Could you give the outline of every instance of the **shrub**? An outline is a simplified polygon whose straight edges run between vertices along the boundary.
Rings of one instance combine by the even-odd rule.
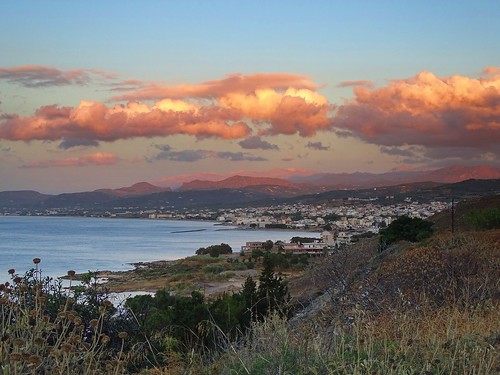
[[[432,227],[433,223],[419,218],[411,218],[407,216],[402,216],[394,221],[386,228],[380,231],[379,246],[379,251],[383,251],[391,244],[402,240],[412,242],[418,242],[430,237],[433,232]]]
[[[248,269],[247,268],[247,266],[243,263],[234,263],[233,265],[233,269],[236,271],[240,271]]]
[[[225,271],[225,267],[223,265],[215,264],[213,265],[208,265],[203,267],[203,271],[207,273],[218,274],[224,271]]]
[[[197,255],[203,255],[208,254],[213,257],[218,257],[220,253],[221,254],[232,254],[232,249],[230,245],[223,243],[219,244],[221,245],[213,245],[209,246],[206,248],[203,247],[198,249],[196,252]]]

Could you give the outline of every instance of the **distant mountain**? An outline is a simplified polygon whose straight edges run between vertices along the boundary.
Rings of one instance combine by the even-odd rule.
[[[456,165],[424,173],[421,177],[429,181],[448,183],[453,183],[473,179],[493,179],[500,178],[500,169],[488,166],[472,166],[472,167]]]
[[[183,183],[179,190],[179,191],[198,190],[236,189],[240,189],[252,186],[285,186],[290,187],[295,184],[291,182],[283,179],[275,178],[242,176],[236,175],[220,181],[195,180],[190,182]]]
[[[35,205],[33,208],[42,209],[52,209],[56,208],[65,209],[69,208],[74,209],[94,209],[116,199],[108,194],[101,192],[80,192],[76,193],[65,193],[54,196],[51,196]]]
[[[483,196],[500,194],[500,178],[496,179],[472,179],[454,183],[446,184],[434,182],[420,182],[379,187],[375,188],[329,190],[323,193],[310,194],[286,199],[284,203],[299,202],[306,204],[320,204],[337,200],[355,199],[368,200],[375,199],[378,204],[392,204],[398,202],[402,202],[408,200],[421,202],[440,201],[446,201],[451,202],[452,197],[455,201],[477,198]]]
[[[307,176],[296,177],[289,179],[293,182],[304,182],[312,184],[337,188],[366,188],[396,185],[408,183],[428,181],[442,183],[451,183],[463,181],[469,179],[493,179],[500,178],[500,169],[487,166],[452,166],[430,171],[393,171],[379,174],[355,172],[356,173],[324,173]]]
[[[35,191],[10,191],[0,192],[0,209],[8,211],[58,209],[94,210],[98,211],[139,209],[186,209],[238,207],[300,202],[313,204],[338,199],[356,198],[361,199],[377,199],[380,203],[397,201],[410,197],[414,200],[445,199],[500,193],[500,170],[492,167],[473,167],[456,166],[432,171],[406,172],[390,172],[382,174],[359,173],[347,174],[320,174],[307,179],[302,178],[295,182],[277,178],[268,178],[241,176],[234,176],[221,181],[205,181],[197,180],[186,183],[176,192],[144,182],[117,189],[101,189],[90,192],[68,193],[53,195],[41,194]]]
[[[121,197],[134,196],[138,196],[167,191],[171,191],[170,187],[159,187],[146,182],[140,182],[128,187],[124,187],[116,189],[100,189],[93,191],[95,192],[108,194],[114,196]]]
[[[23,191],[6,191],[0,192],[0,208],[30,208],[34,205],[39,203],[51,197],[51,195],[42,194],[38,192],[30,190]]]

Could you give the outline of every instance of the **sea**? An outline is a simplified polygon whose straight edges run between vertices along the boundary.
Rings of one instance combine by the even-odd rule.
[[[287,242],[294,236],[319,237],[319,233],[300,231],[261,229],[242,230],[236,227],[223,225],[214,222],[200,221],[186,221],[135,219],[36,216],[0,216],[0,283],[9,280],[8,269],[14,269],[20,275],[34,267],[33,258],[41,258],[40,268],[42,275],[56,278],[65,275],[69,269],[79,273],[102,270],[119,271],[133,269],[133,263],[161,260],[174,260],[194,255],[198,248],[227,242],[236,253],[248,241],[282,240]]]

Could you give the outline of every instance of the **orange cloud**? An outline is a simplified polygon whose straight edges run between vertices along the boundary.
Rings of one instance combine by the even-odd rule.
[[[475,79],[457,75],[445,78],[438,77],[432,73],[425,71],[412,78],[393,81],[386,87],[371,90],[363,87],[354,88],[355,99],[338,108],[333,120],[335,128],[343,135],[349,134],[360,138],[368,142],[386,146],[419,145],[429,147],[460,147],[485,148],[498,146],[500,138],[500,75],[485,79]],[[496,72],[494,68],[487,68],[487,72]]]
[[[24,165],[23,167],[28,168],[39,168],[62,167],[73,167],[94,166],[113,165],[118,163],[122,160],[115,155],[111,153],[103,153],[99,152],[78,157],[68,158],[64,159],[35,162]]]
[[[78,139],[83,144],[88,144],[90,140],[107,141],[112,141],[137,137],[144,137],[165,136],[177,134],[186,134],[195,136],[199,138],[214,137],[229,139],[244,138],[250,134],[250,128],[245,124],[239,121],[240,116],[233,111],[220,108],[203,107],[198,108],[187,102],[163,100],[150,107],[145,104],[131,102],[124,106],[117,105],[111,108],[99,102],[91,101],[82,101],[78,107],[58,107],[54,105],[42,107],[36,111],[34,115],[26,117],[16,116],[5,116],[0,119],[0,139],[29,141],[34,140],[64,140],[71,139],[73,146],[78,145]]]
[[[204,82],[197,84],[186,84],[171,86],[149,85],[135,92],[126,94],[112,98],[112,101],[156,100],[164,98],[178,99],[191,98],[216,98],[221,97],[230,93],[236,93],[250,94],[262,89],[285,90],[289,88],[316,90],[320,87],[305,76],[288,73],[261,73],[248,75],[238,74],[232,74],[221,80],[213,80]]]
[[[225,109],[239,112],[242,120],[247,120],[260,125],[260,134],[299,134],[303,136],[312,136],[318,131],[330,128],[331,124],[329,117],[330,105],[327,99],[315,91],[320,87],[305,76],[287,73],[273,73],[265,74],[261,73],[249,75],[234,74],[220,80],[214,80],[196,84],[188,84],[173,86],[163,86],[151,85],[135,92],[112,98],[112,100],[126,100],[177,99],[215,102],[219,106]]]
[[[137,137],[167,136],[177,134],[186,134],[201,138],[213,137],[225,139],[242,139],[252,134],[255,126],[261,135],[286,134],[298,134],[302,136],[313,136],[317,131],[329,129],[331,125],[329,114],[332,108],[327,99],[315,91],[319,87],[305,76],[281,73],[283,74],[259,74],[247,75],[235,74],[221,80],[204,82],[199,84],[167,87],[149,86],[134,93],[127,94],[117,98],[131,100],[125,104],[111,107],[97,101],[83,101],[76,107],[59,107],[52,105],[39,108],[33,116],[22,117],[14,115],[0,117],[0,138],[11,140],[62,140],[61,147],[66,148],[78,145],[95,145],[97,141],[112,141]],[[134,101],[138,99],[154,99],[158,99],[152,104]],[[138,84],[136,80],[130,84]]]
[[[493,76],[497,76],[500,75],[500,67],[488,66],[482,72],[482,74],[487,75]]]
[[[300,89],[290,88],[283,92],[278,92],[271,89],[260,89],[248,94],[236,92],[227,94],[218,100],[222,107],[241,111],[245,117],[253,120],[257,120],[265,128],[259,133],[264,134],[293,134],[298,133],[302,136],[311,136],[320,130],[324,130],[330,127],[331,123],[329,117],[329,112],[331,107],[326,98],[318,93],[307,89]]]

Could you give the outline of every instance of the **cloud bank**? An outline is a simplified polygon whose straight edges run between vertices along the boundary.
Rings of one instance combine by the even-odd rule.
[[[15,141],[60,141],[60,148],[68,148],[80,145],[96,145],[103,140],[109,142],[140,137],[165,137],[178,134],[189,135],[197,138],[240,139],[240,146],[247,149],[278,149],[274,145],[260,138],[267,135],[295,135],[310,137],[318,133],[331,131],[342,137],[351,136],[381,147],[383,153],[395,156],[410,156],[413,150],[408,148],[413,146],[422,148],[421,156],[435,157],[448,154],[467,154],[467,150],[479,153],[491,159],[491,155],[499,155],[500,123],[500,68],[491,66],[484,69],[478,79],[462,76],[440,77],[425,71],[411,78],[389,81],[385,87],[373,88],[370,81],[343,81],[340,86],[353,86],[354,98],[339,106],[333,105],[318,91],[321,87],[303,75],[284,73],[234,74],[220,79],[193,84],[171,85],[148,85],[132,80],[120,82],[110,90],[124,90],[124,94],[111,98],[119,105],[86,100],[74,107],[49,105],[38,108],[33,115],[0,114],[0,139]],[[60,71],[56,69],[36,66],[26,66],[14,68],[0,68],[0,78],[29,87],[71,84],[85,84],[91,75],[107,74],[92,70]],[[323,144],[311,142],[306,147],[319,150],[325,149]],[[227,159],[232,160],[249,156],[228,154]],[[190,157],[197,159],[199,155],[194,154]],[[185,154],[178,158],[190,158]]]
[[[220,159],[232,161],[266,161],[267,159],[247,153],[239,152],[220,151],[200,150],[189,150],[175,151],[168,145],[157,145],[155,146],[159,151],[151,160],[168,160],[182,162],[194,162],[205,159]]]
[[[335,128],[343,135],[355,136],[367,142],[389,147],[393,146],[416,145],[432,148],[445,148],[449,146],[484,149],[498,145],[500,137],[500,76],[496,70],[489,68],[490,77],[476,79],[456,75],[446,78],[441,78],[429,72],[423,72],[412,78],[392,81],[385,87],[371,90],[363,87],[354,88],[355,98],[339,108],[333,119]]]
[[[4,115],[0,118],[0,139],[19,141],[46,140],[62,140],[61,147],[66,148],[73,146],[94,144],[100,141],[113,141],[138,137],[168,136],[178,134],[192,135],[197,138],[243,139],[255,132],[262,134],[299,134],[303,136],[313,136],[317,131],[327,129],[330,125],[328,112],[331,107],[326,98],[314,91],[318,86],[306,77],[292,74],[255,74],[251,75],[233,75],[217,81],[210,81],[194,85],[166,86],[150,86],[115,98],[115,100],[129,100],[125,103],[110,106],[100,102],[87,100],[74,107],[62,107],[51,105],[40,107],[32,116]],[[48,81],[29,81],[33,84],[48,84]],[[132,86],[139,82],[129,81]],[[52,73],[57,78],[62,74]],[[147,100],[147,104],[136,100]]]

